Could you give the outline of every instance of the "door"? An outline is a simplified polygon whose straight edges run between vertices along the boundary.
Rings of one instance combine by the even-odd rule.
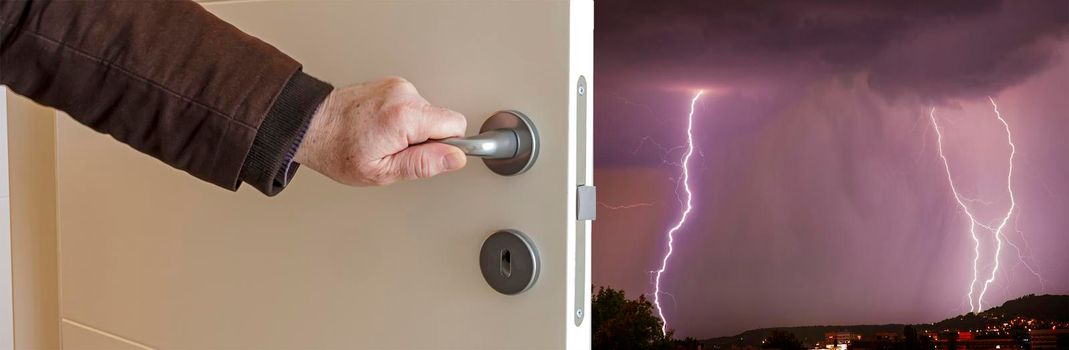
[[[527,115],[537,127],[541,146],[537,160],[527,172],[514,176],[498,176],[474,158],[464,170],[427,180],[373,188],[348,188],[304,168],[284,193],[269,199],[247,186],[233,194],[180,173],[63,117],[57,125],[57,166],[62,330],[64,348],[239,348],[536,349],[589,348],[590,319],[582,312],[589,307],[589,221],[577,221],[577,185],[590,185],[590,86],[580,96],[579,81],[591,82],[593,6],[590,0],[558,1],[405,1],[227,1],[204,3],[208,10],[303,62],[305,71],[338,87],[394,74],[410,80],[430,102],[466,114],[471,135],[497,110],[517,110]],[[537,250],[541,262],[537,282],[522,294],[504,295],[490,287],[480,271],[479,251],[489,235],[505,228],[525,233]]]

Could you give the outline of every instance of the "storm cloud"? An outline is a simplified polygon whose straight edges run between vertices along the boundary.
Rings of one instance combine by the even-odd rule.
[[[595,42],[598,69],[640,79],[652,79],[664,85],[686,83],[701,84],[713,81],[725,84],[753,82],[755,78],[768,84],[778,80],[822,77],[828,74],[865,74],[872,88],[886,93],[946,97],[987,95],[1009,86],[1043,70],[1054,60],[1059,40],[1069,32],[1069,5],[1064,1],[748,1],[667,1],[626,0],[597,2]]]
[[[987,97],[994,98],[1013,129],[1017,152],[1014,187],[1019,205],[1006,238],[1022,248],[1003,253],[1003,268],[986,301],[989,306],[1028,293],[1069,293],[1069,240],[1065,240],[1069,206],[1069,74],[1069,1],[696,1],[600,0],[595,2],[595,179],[602,204],[594,229],[593,283],[625,289],[630,295],[652,292],[650,275],[664,251],[664,229],[678,219],[681,168],[688,102],[698,88],[708,92],[698,105],[694,128],[697,155],[690,166],[696,206],[690,220],[680,232],[669,272],[662,278],[669,326],[683,336],[712,337],[760,327],[825,324],[931,322],[966,311],[973,250],[967,223],[950,192],[927,115],[933,106],[944,124],[946,149],[959,187],[973,202],[982,220],[989,223],[1007,210],[1006,171],[1009,147]]]

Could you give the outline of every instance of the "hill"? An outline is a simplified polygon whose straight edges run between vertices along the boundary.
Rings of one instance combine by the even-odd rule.
[[[1005,302],[1003,305],[987,310],[982,314],[995,315],[1018,316],[1062,322],[1069,322],[1069,296],[1065,295],[1028,295],[1023,297]]]
[[[990,322],[1008,320],[1019,317],[1030,318],[1059,322],[1069,322],[1069,295],[1027,295],[1022,297],[1008,301],[999,306],[987,310],[978,314],[969,313],[937,322],[933,325],[935,329],[978,329]]]

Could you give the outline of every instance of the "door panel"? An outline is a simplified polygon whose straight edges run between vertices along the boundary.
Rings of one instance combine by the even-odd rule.
[[[373,188],[347,188],[305,168],[281,195],[268,199],[247,186],[236,193],[226,192],[170,168],[65,118],[57,126],[60,249],[63,317],[153,348],[515,348],[548,349],[589,347],[589,319],[575,326],[574,309],[577,271],[589,274],[588,253],[576,265],[575,242],[576,225],[585,233],[588,223],[575,221],[575,179],[590,178],[588,166],[577,175],[576,161],[589,162],[587,147],[578,155],[576,143],[589,144],[588,129],[576,135],[575,81],[591,74],[592,3],[588,1],[367,1],[345,2],[258,1],[207,3],[206,8],[234,25],[272,44],[303,63],[304,70],[339,87],[394,74],[410,79],[430,102],[465,113],[471,135],[495,110],[514,109],[526,113],[538,127],[542,144],[538,162],[526,173],[511,177],[496,176],[474,158],[464,170],[424,181]],[[513,296],[498,294],[485,283],[479,270],[478,253],[483,240],[496,230],[510,228],[526,233],[537,245],[542,263],[539,280],[529,291]],[[580,307],[589,308],[589,293],[581,293]]]
[[[70,350],[151,350],[151,348],[127,340],[115,335],[106,333],[71,321],[64,321],[62,324],[62,339],[63,349]]]

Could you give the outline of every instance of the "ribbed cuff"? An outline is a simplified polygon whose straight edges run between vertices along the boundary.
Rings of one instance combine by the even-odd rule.
[[[288,179],[296,170],[298,164],[292,162],[294,146],[299,144],[316,110],[334,88],[330,85],[298,70],[290,79],[279,94],[259,128],[250,150],[242,167],[240,180],[247,183],[268,196],[275,196],[287,185]]]

